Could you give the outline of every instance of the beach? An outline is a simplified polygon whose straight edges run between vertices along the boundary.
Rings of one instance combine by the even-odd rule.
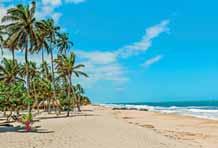
[[[100,106],[87,106],[82,108],[84,112],[80,113],[72,113],[70,118],[65,118],[63,114],[57,117],[53,114],[49,115],[47,113],[43,113],[36,118],[40,120],[33,125],[38,130],[29,133],[17,131],[11,127],[0,127],[0,143],[2,148],[78,148],[134,148],[143,148],[147,147],[152,148],[216,148],[218,143],[218,123],[217,121],[194,118],[175,115],[169,115],[151,112],[131,110],[111,110],[113,109]]]

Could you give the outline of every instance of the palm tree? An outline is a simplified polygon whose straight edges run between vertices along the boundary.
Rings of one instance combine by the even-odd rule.
[[[76,95],[76,105],[79,112],[81,112],[81,109],[80,108],[82,95],[85,93],[84,90],[80,84],[78,84],[74,87],[74,91]]]
[[[48,41],[46,37],[47,37],[47,32],[45,32],[45,29],[40,28],[41,26],[41,22],[36,22],[36,27],[37,29],[36,34],[38,42],[38,47],[36,48],[37,52],[41,51],[41,59],[42,57],[41,61],[43,61],[40,63],[44,63],[45,62],[44,55],[44,50],[46,50],[48,55],[49,51],[49,45]]]
[[[20,74],[22,77],[26,77],[28,74],[30,78],[30,82],[31,82],[33,78],[37,76],[37,74],[39,74],[38,70],[37,69],[36,63],[35,63],[31,61],[30,60],[27,66],[26,63],[22,65],[21,66],[20,70]],[[28,66],[29,68],[28,72],[26,68]]]
[[[50,81],[46,79],[42,78],[43,79],[39,79],[39,84],[38,82],[39,86],[38,88],[39,90],[39,95],[40,93],[42,97],[41,97],[43,101],[43,103],[44,105],[47,100],[47,106],[48,104],[47,112],[49,109],[49,105],[51,102],[51,98],[54,96],[53,91],[52,85],[51,81]]]
[[[87,105],[91,104],[91,103],[90,99],[86,96],[81,96],[81,100],[79,101],[81,101],[81,105]]]
[[[55,84],[54,67],[54,60],[53,51],[55,47],[54,46],[56,43],[56,37],[57,33],[60,28],[60,27],[55,26],[54,20],[53,19],[49,19],[47,20],[43,20],[36,23],[36,25],[40,30],[42,32],[46,34],[46,38],[47,40],[50,44],[49,49],[49,53],[51,57],[51,63],[52,79],[52,84],[54,92],[54,98],[56,101],[56,93]],[[49,112],[51,111],[50,108],[50,104],[49,107]]]
[[[66,55],[67,50],[71,48],[72,45],[73,47],[73,42],[70,41],[67,33],[59,33],[58,36],[57,44],[58,50],[60,54],[65,54]]]
[[[10,52],[11,50],[12,56],[13,61],[15,61],[15,50],[17,49],[17,45],[15,44],[9,44],[8,39],[8,33],[4,32],[7,30],[3,29],[6,27],[3,25],[1,25],[0,28],[0,48],[2,53],[1,53],[3,57],[3,48],[8,49]]]
[[[30,80],[28,62],[29,64],[28,55],[30,51],[31,53],[34,48],[39,46],[38,45],[35,30],[35,16],[36,3],[34,2],[33,1],[30,8],[29,5],[25,6],[21,4],[20,4],[15,7],[11,8],[7,10],[7,15],[3,17],[2,22],[8,23],[5,26],[6,31],[10,33],[9,34],[7,41],[7,45],[9,45],[13,47],[17,47],[25,51],[25,59],[27,75],[26,80],[27,92],[29,96],[29,94]],[[29,107],[29,111],[31,111],[30,106]]]
[[[2,65],[0,65],[0,81],[2,81],[7,84],[12,83],[14,83],[19,80],[23,81],[23,79],[18,76],[20,72],[20,68],[16,60],[14,63],[14,61],[4,58],[2,62]]]
[[[25,62],[25,64],[21,65],[20,75],[23,77],[26,77],[28,74],[30,78],[30,87],[29,94],[32,99],[34,98],[36,101],[36,96],[37,96],[36,92],[35,88],[36,89],[35,83],[36,84],[34,80],[38,78],[40,75],[39,71],[38,71],[36,63],[35,63],[31,61],[30,60],[28,64],[27,66]],[[26,68],[28,65],[29,69],[28,71],[26,71]]]
[[[52,75],[50,71],[49,65],[45,60],[40,66],[40,72],[42,77],[50,81],[52,81]]]
[[[76,95],[73,88],[72,81],[72,74],[73,74],[77,77],[79,77],[81,75],[87,77],[88,77],[88,75],[80,70],[80,68],[86,67],[82,64],[74,65],[76,64],[75,59],[75,55],[72,51],[69,56],[63,55],[58,55],[57,59],[55,60],[56,64],[56,68],[59,75],[59,77],[61,77],[66,78],[66,79],[68,83],[67,93],[68,95],[68,110],[67,115],[68,117],[70,112],[71,96],[72,93],[73,97],[75,101]]]
[[[35,13],[36,5],[34,1],[29,5],[24,5],[20,4],[7,10],[6,14],[1,21],[3,25],[0,25],[0,49],[8,49],[12,55],[13,60],[4,58],[0,62],[0,111],[10,111],[10,116],[13,112],[19,114],[20,110],[28,109],[31,116],[31,110],[36,108],[39,110],[40,105],[47,103],[47,109],[50,113],[52,103],[56,112],[57,106],[60,110],[60,104],[68,109],[67,116],[69,116],[71,107],[77,106],[79,112],[80,110],[80,105],[90,103],[89,99],[83,95],[84,91],[82,87],[78,84],[74,88],[72,80],[74,75],[77,77],[83,76],[88,77],[88,75],[80,70],[85,66],[81,64],[77,65],[75,54],[71,52],[67,54],[73,44],[70,40],[68,34],[59,32],[60,28],[56,26],[54,20],[50,19],[37,21],[35,18]],[[41,52],[42,60],[40,67],[29,59],[29,54],[33,54]],[[24,63],[19,64],[16,58],[16,51],[24,51]],[[47,63],[44,57],[45,51],[50,56],[51,64]],[[54,61],[54,55],[56,50],[58,51],[58,56]],[[56,71],[58,75],[54,75]]]
[[[6,83],[0,82],[0,107],[3,112],[4,112],[4,116],[6,116],[6,111],[10,111],[10,113],[7,117],[7,121],[11,115],[13,111],[16,111],[17,115],[19,115],[19,111],[26,105],[24,102],[26,100],[26,96],[24,84],[22,81],[18,81],[14,83]]]

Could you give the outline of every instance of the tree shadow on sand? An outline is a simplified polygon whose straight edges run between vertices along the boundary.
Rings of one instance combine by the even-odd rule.
[[[89,109],[82,109],[82,111],[89,112],[93,112],[93,110]]]
[[[80,117],[88,117],[97,116],[99,115],[91,114],[74,114],[72,115],[71,115],[68,117],[66,115],[62,115],[56,116],[58,115],[43,117],[38,117],[39,120],[53,119],[66,118],[67,120],[67,118]]]
[[[38,134],[43,133],[41,134],[45,133],[43,134],[50,133],[54,133],[54,131],[49,131],[46,129],[41,129],[41,126],[39,126],[33,127],[31,131],[27,132],[26,132],[24,127],[18,126],[14,127],[13,125],[6,125],[4,126],[0,126],[0,133],[14,132],[21,133],[40,133]]]
[[[21,133],[40,133],[44,134],[49,133],[54,133],[54,131],[49,131],[46,129],[42,129],[41,126],[32,126],[32,130],[28,132],[26,132],[24,127],[19,125],[20,126],[13,126],[13,124],[11,124],[15,122],[6,122],[5,122],[0,124],[0,133],[14,132]],[[95,114],[89,113],[75,113],[71,114],[68,118],[64,112],[63,114],[59,115],[53,114],[49,114],[49,116],[45,116],[39,117],[36,118],[35,122],[39,122],[40,120],[55,119],[66,118],[64,119],[79,117],[85,117],[100,116]],[[92,110],[87,110],[88,112],[92,112]]]

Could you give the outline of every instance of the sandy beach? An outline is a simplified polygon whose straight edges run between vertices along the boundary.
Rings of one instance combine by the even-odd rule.
[[[150,112],[129,110],[123,111],[113,110],[110,108],[94,106],[83,107],[83,113],[72,114],[70,118],[66,118],[62,115],[58,117],[54,115],[48,115],[44,113],[37,117],[40,121],[33,125],[38,129],[34,132],[26,133],[17,131],[13,128],[0,127],[0,147],[5,148],[88,148],[146,148],[144,147],[153,148],[217,148],[218,142],[218,122],[216,121],[200,119],[189,117],[185,117],[174,115],[168,115]]]

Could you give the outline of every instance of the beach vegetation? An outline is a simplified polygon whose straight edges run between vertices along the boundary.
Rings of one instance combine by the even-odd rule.
[[[84,72],[85,70],[85,65],[77,63],[75,51],[71,49],[74,44],[70,39],[69,34],[61,31],[61,27],[51,18],[40,20],[36,18],[37,3],[33,1],[31,4],[19,4],[8,9],[6,15],[2,18],[0,28],[0,47],[1,51],[0,72],[0,109],[8,119],[15,114],[21,117],[22,122],[28,122],[34,117],[31,112],[43,110],[49,113],[54,111],[58,114],[62,111],[67,110],[66,116],[70,116],[70,111],[75,109],[80,112],[80,105],[86,105],[91,103],[89,98],[85,95],[84,90],[78,81],[81,76],[88,79],[88,74]],[[36,55],[40,57],[36,61],[32,61],[31,57]],[[10,53],[9,55],[4,52]]]

